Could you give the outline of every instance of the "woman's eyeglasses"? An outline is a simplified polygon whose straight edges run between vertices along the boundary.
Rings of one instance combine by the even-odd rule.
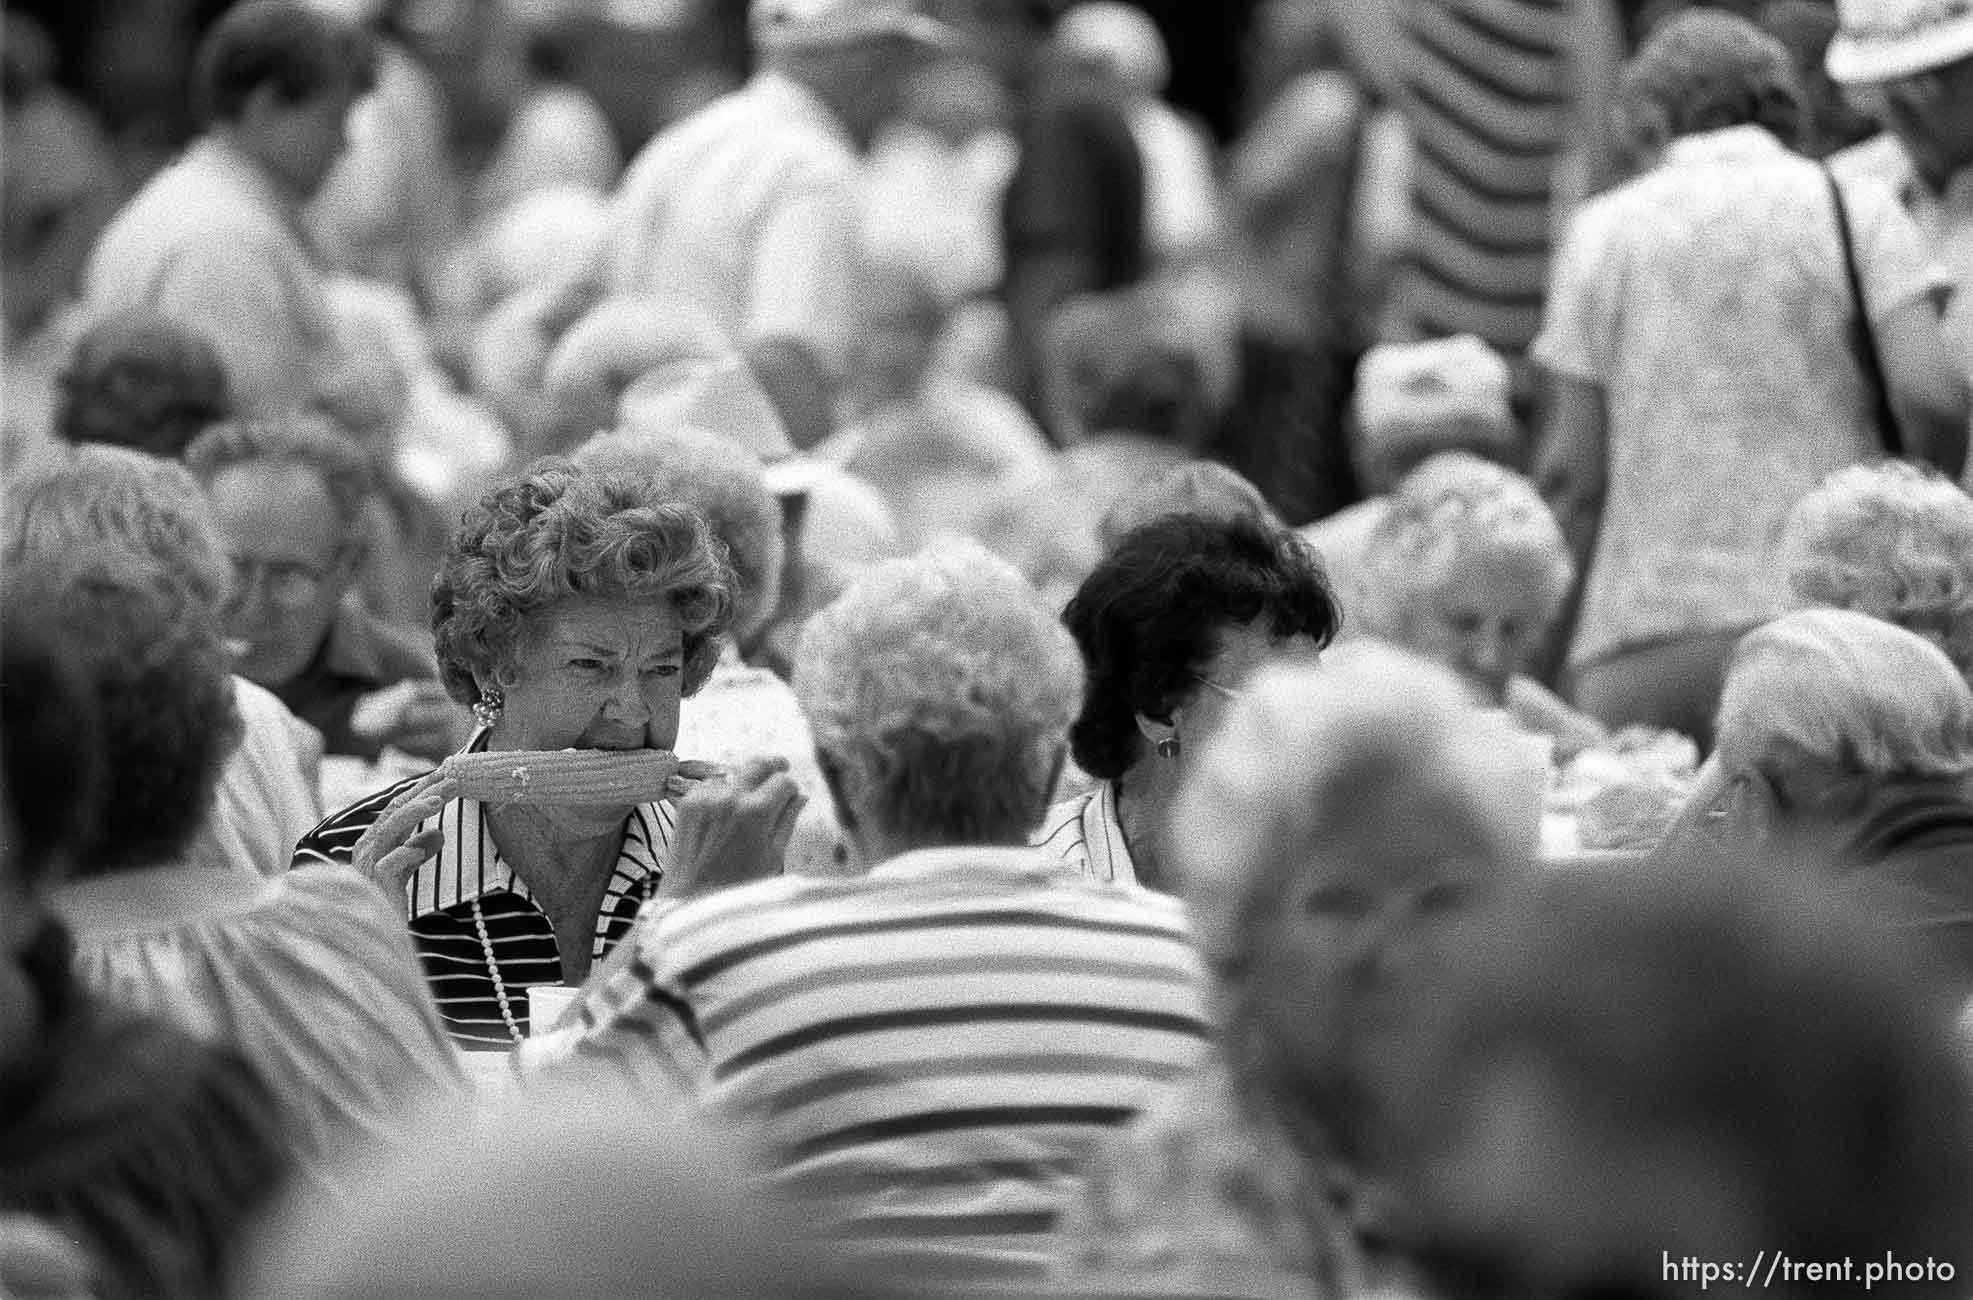
[[[1247,691],[1226,686],[1201,675],[1193,674],[1193,680],[1198,684],[1231,701],[1238,701],[1244,699]]]

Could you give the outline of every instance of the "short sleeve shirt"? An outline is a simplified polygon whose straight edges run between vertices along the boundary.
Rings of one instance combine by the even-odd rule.
[[[1555,266],[1545,322],[1532,354],[1552,374],[1599,385],[1607,398],[1609,491],[1570,662],[1585,665],[1632,646],[1752,626],[1780,612],[1780,592],[1770,575],[1778,535],[1793,502],[1829,472],[1871,456],[1880,446],[1850,329],[1855,316],[1833,204],[1824,172],[1758,127],[1736,127],[1676,141],[1653,171],[1587,204],[1576,216]],[[1938,285],[1914,226],[1885,187],[1860,184],[1845,189],[1864,297],[1873,320],[1930,295]]]

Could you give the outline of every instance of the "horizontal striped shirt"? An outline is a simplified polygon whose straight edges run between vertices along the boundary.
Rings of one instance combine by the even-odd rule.
[[[406,882],[405,917],[435,1002],[456,1044],[467,1050],[506,1050],[514,1045],[489,964],[489,948],[516,1027],[528,1033],[528,986],[564,983],[561,953],[552,924],[527,885],[500,856],[480,802],[461,798],[419,827],[443,831],[442,848]],[[623,844],[596,920],[590,959],[601,962],[633,928],[639,910],[657,890],[670,840],[673,813],[666,803],[634,807],[627,820]],[[324,821],[297,845],[295,866],[310,861],[349,862],[355,845],[397,794],[422,778],[413,778],[368,797]]]
[[[1101,883],[1138,884],[1137,874],[1119,822],[1115,784],[1104,780],[1095,789],[1055,804],[1046,815],[1031,842],[1050,856],[1085,877]]]
[[[1165,1091],[1200,1059],[1208,1034],[1202,970],[1176,899],[1082,880],[1032,848],[916,851],[856,879],[782,877],[647,914],[635,937],[585,993],[577,1023],[529,1047],[529,1062],[544,1069],[574,1060],[615,1063],[648,1085],[686,1090],[760,1134],[784,1185],[821,1213],[826,1228],[881,1270],[906,1272],[916,1281],[1015,1281],[1040,1277],[1057,1213],[1078,1190],[1082,1166],[1097,1142]]]

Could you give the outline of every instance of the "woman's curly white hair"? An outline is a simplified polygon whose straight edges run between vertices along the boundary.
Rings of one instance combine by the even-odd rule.
[[[813,732],[819,759],[841,797],[881,822],[886,830],[918,843],[1022,843],[1045,811],[1068,726],[1082,703],[1083,672],[1076,644],[1036,591],[1013,569],[972,542],[951,542],[872,568],[804,628],[793,685]]]
[[[1560,527],[1531,482],[1516,472],[1465,451],[1435,454],[1404,477],[1394,490],[1372,536],[1366,555],[1361,625],[1364,631],[1391,639],[1400,637],[1404,611],[1431,597],[1446,582],[1453,560],[1478,551],[1505,556],[1527,556],[1541,572],[1541,598],[1551,618],[1560,607],[1574,578],[1574,566]]]
[[[1905,462],[1893,461],[1838,470],[1797,502],[1784,526],[1778,558],[1789,593],[1797,604],[1847,609],[1896,623],[1941,645],[1964,675],[1973,665],[1973,497],[1934,471]]]

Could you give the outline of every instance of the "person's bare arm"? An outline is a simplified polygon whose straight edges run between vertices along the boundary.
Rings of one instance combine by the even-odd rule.
[[[1608,413],[1604,389],[1594,382],[1551,375],[1551,402],[1548,420],[1537,450],[1534,477],[1561,526],[1580,580],[1589,567],[1608,486]]]
[[[1892,406],[1905,441],[1905,456],[1932,464],[1948,477],[1958,479],[1965,465],[1968,441],[1969,393],[1966,378],[1954,365],[1930,299],[1916,299],[1898,305],[1874,323],[1879,355]]]

